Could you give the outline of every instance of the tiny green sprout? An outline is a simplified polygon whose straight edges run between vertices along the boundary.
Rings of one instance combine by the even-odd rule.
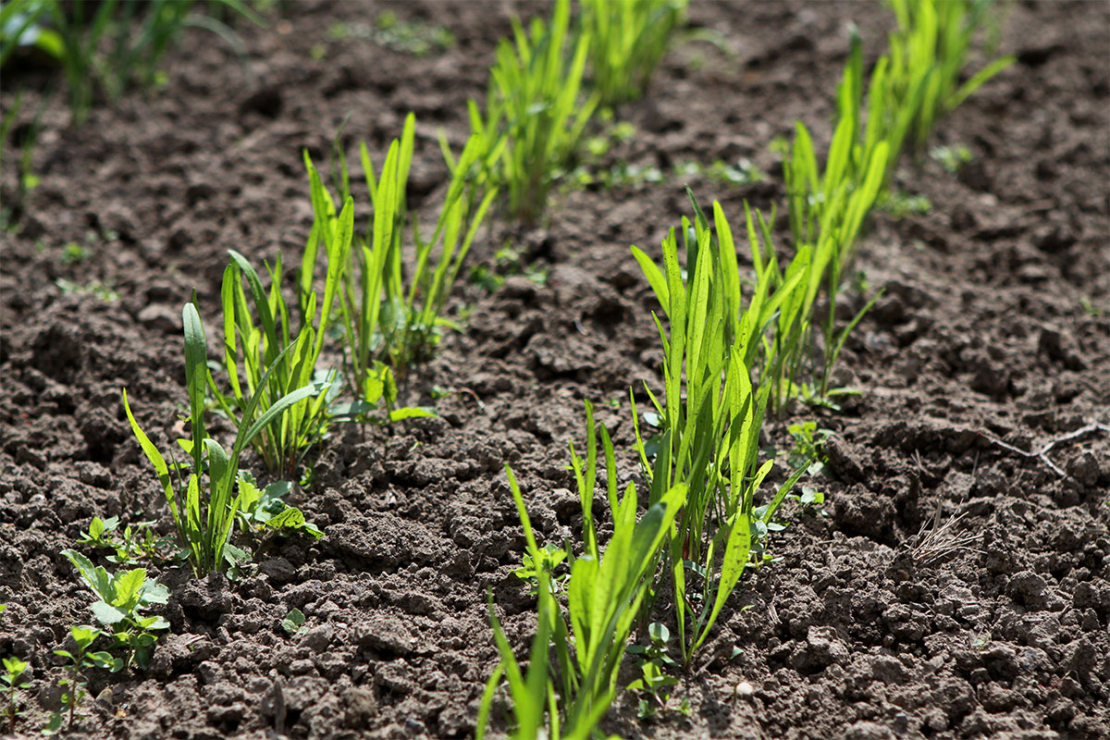
[[[788,431],[794,442],[794,447],[788,454],[788,464],[791,469],[806,468],[809,475],[816,475],[822,472],[826,459],[824,448],[826,440],[835,433],[827,429],[818,429],[816,422],[812,421],[789,426]]]
[[[282,621],[281,625],[283,629],[289,636],[293,636],[303,630],[306,621],[306,617],[301,610],[297,608],[293,608]]]
[[[15,657],[3,659],[4,674],[0,674],[0,680],[5,684],[8,695],[8,703],[4,713],[8,716],[10,732],[15,733],[16,718],[22,713],[18,708],[16,691],[30,689],[30,683],[24,679],[24,675],[29,667],[27,663]]]
[[[63,264],[76,264],[84,261],[93,255],[91,250],[75,242],[69,242],[64,246],[60,259]]]
[[[646,696],[640,700],[638,714],[639,718],[650,718],[666,710],[670,696],[668,689],[678,683],[677,679],[665,673],[665,668],[675,667],[677,663],[668,655],[667,644],[670,639],[670,632],[666,626],[658,622],[652,622],[647,629],[651,642],[648,646],[640,645],[629,646],[626,651],[631,654],[642,656],[638,663],[642,677],[630,683],[627,690],[644,692]]]
[[[166,559],[165,550],[173,545],[169,538],[157,536],[152,529],[154,521],[139,522],[134,526],[128,525],[120,537],[113,536],[119,526],[118,515],[105,519],[93,517],[87,531],[79,536],[78,544],[86,545],[96,549],[113,550],[114,554],[105,557],[109,562],[126,565],[132,565],[143,559],[152,561]]]
[[[326,57],[327,49],[324,44],[314,44],[310,50],[310,58],[316,61],[322,60]]]
[[[119,294],[109,287],[95,280],[83,285],[61,278],[55,281],[56,286],[61,290],[63,294],[91,295],[104,302],[114,302],[120,298]]]
[[[74,651],[63,649],[54,650],[55,654],[70,660],[70,664],[65,668],[69,676],[59,683],[63,689],[62,702],[63,706],[68,708],[67,732],[72,730],[80,703],[87,696],[86,685],[81,672],[88,668],[104,668],[117,672],[122,666],[122,662],[114,658],[107,652],[90,652],[89,648],[104,633],[99,629],[89,626],[73,626],[69,632],[74,646]],[[56,724],[60,729],[60,712],[56,722],[53,718],[47,729],[51,730]],[[43,734],[54,734],[45,730]]]
[[[325,534],[312,523],[307,521],[303,513],[295,507],[290,506],[281,499],[292,490],[292,485],[284,481],[275,482],[262,489],[258,488],[252,475],[244,470],[239,472],[240,507],[237,516],[241,525],[241,530],[257,535],[269,531],[281,533],[302,533],[315,539],[321,539]]]
[[[531,554],[526,553],[522,559],[522,566],[512,571],[517,577],[530,582],[532,586],[531,594],[535,595],[539,586],[540,574],[547,574],[553,593],[557,593],[559,589],[569,578],[569,573],[557,579],[554,575],[555,568],[567,559],[567,550],[558,547],[552,543],[547,543],[538,553],[535,557]]]
[[[1098,317],[1103,315],[1103,311],[1094,305],[1088,296],[1083,295],[1079,297],[1079,303],[1085,314],[1091,317]]]
[[[815,513],[821,516],[827,516],[827,512],[823,508],[825,501],[825,494],[812,486],[807,486],[803,485],[801,489],[801,495],[789,494],[788,498],[798,501],[806,513]]]
[[[970,163],[973,158],[971,150],[963,145],[953,145],[949,146],[933,146],[929,151],[930,158],[939,163],[947,172],[955,174],[966,164]]]
[[[881,195],[876,207],[880,210],[887,213],[896,219],[901,219],[911,215],[926,215],[932,211],[932,203],[926,196],[900,191],[892,190]]]

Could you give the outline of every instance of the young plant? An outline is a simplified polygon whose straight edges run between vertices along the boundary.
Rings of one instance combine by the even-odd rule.
[[[685,499],[685,489],[680,485],[662,495],[637,523],[637,495],[632,483],[619,498],[609,436],[602,428],[607,464],[607,499],[613,521],[613,535],[603,552],[598,545],[591,515],[593,486],[579,475],[584,518],[584,552],[572,562],[565,617],[555,598],[548,571],[538,569],[538,631],[531,650],[531,661],[527,675],[523,675],[490,603],[491,622],[502,660],[487,685],[479,715],[477,738],[484,737],[493,696],[503,674],[508,678],[516,724],[512,738],[534,738],[544,731],[551,740],[590,738],[616,695],[619,669],[639,609],[651,587],[657,555]],[[505,468],[533,562],[540,562],[544,556],[535,539],[520,489],[510,468]],[[588,417],[588,449],[593,450],[586,467],[596,473],[596,439],[592,419]],[[581,473],[581,461],[572,452],[572,461],[577,473]],[[555,662],[549,662],[549,643],[553,643]]]
[[[89,648],[102,633],[99,629],[88,626],[73,626],[70,630],[75,652],[64,649],[57,649],[53,651],[56,655],[69,659],[70,663],[66,668],[68,676],[59,683],[64,690],[62,696],[62,705],[68,709],[67,731],[72,731],[80,703],[87,696],[86,685],[81,672],[88,668],[103,668],[118,670],[117,661],[107,652],[90,652]],[[62,713],[55,713],[43,734],[53,734],[60,730]]]
[[[995,59],[961,83],[976,34],[988,18],[993,6],[992,0],[892,0],[891,4],[899,26],[890,36],[890,53],[886,62],[888,104],[891,110],[913,110],[911,125],[916,150],[921,152],[936,123],[949,114],[986,82],[1015,61],[1014,56],[1003,56]]]
[[[514,43],[504,38],[498,48],[496,65],[492,68],[484,118],[475,100],[468,101],[472,133],[480,144],[481,175],[478,182],[508,190],[510,215],[526,223],[534,222],[544,211],[549,191],[559,170],[567,170],[579,146],[582,133],[598,104],[600,98],[595,94],[583,105],[579,105],[578,96],[591,43],[589,33],[581,34],[574,45],[573,55],[569,59],[565,51],[571,16],[569,0],[557,0],[549,25],[536,17],[527,32],[517,19],[513,19]]]
[[[351,263],[342,275],[340,296],[347,353],[345,374],[358,402],[354,415],[360,416],[384,399],[392,421],[429,413],[419,409],[395,407],[398,377],[404,384],[410,366],[429,358],[443,328],[454,325],[441,316],[453,286],[496,191],[490,189],[474,208],[463,192],[474,175],[480,150],[480,140],[472,136],[457,159],[449,159],[452,176],[432,237],[423,239],[416,216],[408,213],[405,196],[414,147],[415,117],[408,115],[401,138],[392,142],[378,177],[365,145],[361,146],[361,158],[374,214],[368,233],[352,251]],[[306,155],[316,219],[315,229],[330,250],[333,242],[346,239],[347,224],[335,218],[335,206],[315,167]],[[405,235],[411,225],[414,267],[407,280],[403,268]],[[340,158],[342,172],[346,173],[346,163]],[[347,190],[345,174],[340,179]],[[302,280],[310,273],[303,269]]]
[[[165,604],[169,597],[169,590],[154,579],[147,579],[145,569],[140,568],[109,574],[104,567],[96,566],[83,555],[70,549],[62,552],[75,567],[82,580],[98,599],[89,608],[98,622],[111,630],[117,644],[128,651],[127,665],[134,663],[142,668],[147,666],[159,632],[169,629],[170,624],[163,616],[144,616],[143,612],[153,604]],[[113,671],[124,667],[124,661],[112,661]]]
[[[259,535],[266,532],[295,533],[303,533],[315,539],[321,539],[325,534],[312,523],[307,521],[304,515],[298,508],[288,505],[281,499],[290,492],[292,485],[284,481],[275,482],[262,489],[258,488],[253,477],[245,471],[239,471],[239,486],[241,502],[237,513],[241,532]]]
[[[679,265],[677,244],[673,228],[663,243],[664,269],[657,267],[639,248],[631,248],[670,321],[669,334],[656,316],[664,350],[664,396],[662,402],[644,384],[661,423],[662,434],[652,462],[635,417],[634,426],[641,463],[651,482],[651,503],[678,484],[687,489],[686,502],[663,551],[673,586],[679,644],[685,666],[704,642],[750,559],[753,529],[770,518],[803,470],[788,478],[760,517],[754,513],[754,499],[774,461],[758,462],[759,437],[772,386],[766,377],[775,352],[763,335],[773,316],[794,298],[803,273],[791,274],[774,289],[765,267],[757,267],[758,282],[746,310],[742,310],[736,254],[731,231],[719,204],[713,204],[718,246],[714,250],[709,224],[694,202],[697,215],[693,227],[684,219],[682,231],[695,237],[687,243],[686,280]],[[749,367],[762,360],[764,381],[754,387]],[[758,254],[758,243],[753,237],[753,250]],[[695,579],[687,582],[687,569]]]
[[[119,516],[114,516],[105,520],[98,517],[93,517],[86,533],[79,536],[78,543],[98,549],[113,550],[114,554],[106,556],[106,561],[117,564],[131,565],[143,559],[153,561],[163,557],[162,550],[172,543],[166,538],[157,536],[152,529],[154,521],[139,522],[134,528],[128,524],[120,538],[115,536],[119,526]]]
[[[854,247],[866,217],[879,197],[901,142],[888,132],[882,139],[874,108],[868,117],[869,123],[862,147],[859,143],[862,97],[862,57],[858,38],[854,37],[852,50],[838,93],[839,116],[823,171],[819,175],[818,160],[807,128],[800,122],[796,122],[796,136],[790,155],[784,162],[791,228],[798,253],[806,252],[809,261],[805,269],[806,292],[794,311],[779,317],[778,334],[800,339],[785,349],[783,372],[776,381],[773,406],[777,409],[804,390],[798,381],[804,365],[809,365],[813,316],[817,298],[823,290],[827,300],[826,320],[819,326],[825,342],[821,367],[813,367],[814,382],[807,395],[820,403],[828,403],[830,377],[848,336],[882,293],[875,295],[839,333],[836,329],[835,316],[842,277],[854,256]]]
[[[241,454],[249,443],[288,409],[319,391],[315,386],[302,387],[274,400],[264,411],[258,412],[262,394],[254,392],[243,411],[242,418],[254,421],[240,425],[230,454],[214,439],[207,435],[204,420],[206,403],[205,392],[209,379],[205,333],[196,306],[188,302],[183,310],[186,375],[190,411],[191,439],[184,442],[192,461],[187,485],[181,479],[181,469],[189,469],[189,464],[174,466],[176,481],[162,455],[139,426],[130,408],[125,389],[123,393],[124,408],[136,438],[159,478],[181,543],[196,576],[201,577],[211,571],[222,571],[225,566],[245,554],[228,544],[241,500],[235,492]],[[279,365],[296,345],[289,344],[279,353],[259,380],[258,387],[265,388]],[[208,484],[202,487],[201,481],[206,474]]]
[[[582,27],[592,40],[590,59],[593,73],[593,86],[599,92],[602,104],[609,106],[639,98],[645,91],[651,76],[666,52],[672,30],[681,23],[688,0],[583,0],[582,5]]]
[[[8,717],[9,731],[14,734],[16,726],[16,720],[21,713],[17,699],[17,691],[29,689],[30,685],[29,681],[25,680],[24,675],[29,667],[27,663],[13,656],[13,657],[3,659],[4,674],[0,674],[0,679],[3,683],[8,694],[8,699],[4,714]]]
[[[642,719],[649,718],[667,710],[670,697],[669,689],[678,684],[678,679],[667,673],[673,671],[677,664],[668,654],[667,645],[670,639],[670,633],[666,626],[658,622],[652,622],[647,629],[650,644],[629,646],[627,653],[641,656],[637,664],[642,676],[628,685],[628,691],[638,691],[645,695],[640,701],[638,715]],[[691,711],[688,703],[684,698],[679,709],[684,715]]]
[[[353,203],[349,198],[325,241],[328,263],[324,294],[317,321],[318,296],[311,282],[322,228],[313,227],[301,271],[309,277],[299,285],[300,330],[294,335],[291,330],[291,309],[281,292],[282,262],[280,252],[270,272],[271,284],[268,295],[257,273],[242,254],[229,249],[231,259],[224,273],[222,292],[225,361],[231,392],[225,396],[209,375],[209,383],[220,408],[241,428],[250,426],[280,399],[300,388],[313,387],[314,393],[291,405],[265,425],[251,443],[270,472],[291,477],[313,444],[323,437],[326,427],[326,411],[335,394],[326,392],[335,376],[316,369],[350,252],[353,230]],[[245,276],[254,308],[252,314],[242,282]],[[267,368],[273,368],[266,383],[262,380]],[[253,414],[244,413],[253,404]]]

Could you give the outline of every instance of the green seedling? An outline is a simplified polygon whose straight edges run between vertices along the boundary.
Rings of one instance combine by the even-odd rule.
[[[17,699],[17,691],[30,689],[30,682],[23,677],[30,665],[15,656],[3,659],[4,672],[0,677],[4,684],[8,697],[7,705],[4,712],[8,719],[9,731],[14,734],[16,730],[16,719],[22,714]]]
[[[379,14],[373,25],[362,23],[335,23],[329,29],[329,37],[336,42],[350,39],[368,40],[381,46],[400,52],[422,57],[445,51],[456,45],[456,38],[449,28],[430,24],[420,20],[406,21],[399,19],[393,11],[386,10]]]
[[[805,512],[822,516],[827,516],[827,512],[823,508],[825,501],[825,494],[814,487],[803,485],[801,488],[801,494],[789,494],[787,498],[798,502]]]
[[[96,566],[83,555],[70,549],[62,552],[76,568],[81,579],[98,599],[89,608],[98,622],[111,630],[117,645],[124,648],[128,654],[127,661],[115,661],[113,671],[134,664],[143,669],[147,666],[159,633],[170,628],[170,624],[164,617],[143,615],[144,610],[155,604],[165,604],[169,597],[169,590],[154,579],[147,579],[145,569],[139,568],[109,574],[104,567]]]
[[[60,260],[63,264],[77,264],[83,262],[92,256],[92,251],[86,247],[81,246],[75,242],[70,242],[63,248]]]
[[[507,276],[522,275],[539,287],[545,286],[548,278],[548,267],[527,264],[510,240],[506,240],[500,249],[494,254],[492,266],[485,264],[476,265],[471,269],[469,277],[470,282],[484,288],[490,293],[494,293],[502,287]]]
[[[350,264],[343,273],[339,294],[347,353],[345,375],[358,404],[347,412],[360,417],[384,399],[392,421],[430,414],[419,408],[395,408],[397,376],[405,383],[409,367],[430,357],[443,329],[455,326],[442,316],[448,297],[496,191],[490,189],[473,208],[466,191],[475,174],[480,150],[478,137],[472,137],[457,158],[444,148],[452,178],[431,239],[423,239],[417,218],[408,213],[406,202],[407,180],[414,150],[415,116],[407,116],[401,138],[392,142],[378,177],[365,144],[359,148],[374,215],[368,232],[351,251]],[[335,218],[336,208],[318,173],[306,153],[305,160],[309,172],[317,231],[328,250],[350,238],[347,221]],[[415,267],[407,278],[402,268],[405,236],[411,226]],[[340,187],[348,191],[345,157],[339,157]],[[310,280],[310,271],[302,269],[302,281]]]
[[[228,544],[241,500],[235,492],[241,454],[247,445],[286,410],[319,392],[316,386],[301,387],[274,401],[263,411],[256,414],[263,394],[253,394],[243,411],[242,418],[254,421],[239,426],[230,455],[216,440],[207,435],[205,426],[206,388],[210,382],[205,334],[196,306],[190,302],[183,308],[186,372],[192,438],[185,441],[191,464],[187,484],[181,480],[181,469],[188,470],[189,464],[174,466],[175,480],[164,458],[135,420],[124,389],[123,401],[126,414],[139,444],[157,474],[172,515],[180,542],[197,577],[201,577],[211,571],[220,571],[244,554]],[[277,356],[259,380],[258,387],[266,388],[277,367],[296,345],[289,344]],[[207,483],[202,492],[202,480],[206,475]]]
[[[540,18],[533,19],[528,33],[517,19],[513,20],[514,41],[502,40],[498,48],[496,64],[492,69],[484,117],[476,101],[468,101],[472,138],[478,148],[478,173],[473,187],[480,189],[500,188],[508,193],[510,215],[526,223],[534,222],[544,212],[549,191],[558,171],[567,171],[579,147],[582,134],[600,100],[596,94],[580,106],[578,96],[591,42],[589,33],[581,34],[574,45],[573,55],[569,59],[564,50],[568,38],[571,16],[569,0],[556,0],[552,21],[547,25]]]
[[[239,487],[241,502],[237,515],[240,519],[240,531],[260,534],[268,531],[282,533],[302,533],[315,539],[321,539],[325,534],[312,523],[307,521],[303,513],[297,508],[287,504],[281,499],[293,489],[290,483],[281,481],[270,484],[263,489],[257,488],[254,478],[244,470],[239,472]]]
[[[306,622],[306,616],[297,608],[293,608],[282,621],[281,626],[288,636],[292,636],[302,631]]]
[[[627,690],[638,691],[646,695],[639,701],[638,716],[643,719],[650,718],[666,710],[670,699],[669,689],[678,684],[678,680],[667,673],[677,668],[677,663],[669,656],[667,647],[670,640],[670,632],[666,626],[658,622],[653,622],[648,627],[647,633],[650,640],[649,645],[634,645],[627,648],[629,654],[640,656],[637,664],[642,676],[628,685]],[[683,699],[678,710],[682,714],[690,714],[690,708],[687,700]]]
[[[572,462],[576,473],[585,472],[579,486],[584,508],[584,552],[572,562],[565,618],[557,604],[546,570],[538,569],[538,629],[527,674],[523,674],[490,604],[490,619],[502,660],[488,683],[479,714],[477,736],[483,738],[494,694],[503,674],[509,683],[515,721],[514,738],[534,738],[544,731],[551,740],[566,738],[589,739],[615,696],[620,665],[637,613],[650,587],[656,558],[686,496],[682,485],[665,493],[637,523],[637,498],[634,484],[630,484],[620,499],[607,431],[602,433],[607,463],[607,498],[615,530],[603,552],[597,545],[592,516],[593,474],[596,470],[596,432],[588,413],[587,459],[586,468],[572,451]],[[505,468],[533,562],[541,562],[543,556],[534,536],[523,498],[511,469]],[[549,643],[553,643],[555,660],[549,662]]]
[[[920,153],[937,122],[948,115],[981,86],[1016,60],[1012,55],[996,58],[963,81],[976,34],[988,19],[993,5],[993,0],[892,0],[891,4],[899,27],[889,35],[890,53],[877,64],[873,77],[884,77],[889,110],[908,117],[915,145]]]
[[[746,185],[766,180],[768,176],[746,158],[740,158],[733,165],[718,159],[711,164],[707,166],[695,161],[682,162],[675,165],[675,174],[680,177],[688,177],[698,175],[704,176],[714,182],[727,185]]]
[[[792,469],[805,468],[809,475],[817,475],[821,473],[827,460],[824,450],[825,443],[829,437],[833,436],[834,432],[827,429],[818,429],[816,423],[812,421],[789,426],[788,432],[794,441],[794,446],[787,455],[788,463]]]
[[[522,558],[522,566],[511,572],[519,578],[529,582],[533,585],[532,595],[534,595],[539,586],[539,574],[544,572],[547,576],[547,582],[558,592],[570,578],[569,572],[560,577],[555,576],[555,569],[568,558],[567,550],[559,547],[553,543],[547,543],[539,552],[538,561],[531,553],[525,553]]]
[[[743,311],[736,252],[730,227],[718,202],[714,204],[715,246],[708,221],[690,194],[696,216],[693,224],[683,218],[683,238],[687,260],[685,272],[679,265],[677,240],[673,228],[663,243],[664,266],[661,270],[637,247],[631,249],[669,320],[669,333],[655,316],[664,349],[664,395],[661,401],[644,385],[660,423],[660,444],[650,451],[641,434],[633,395],[634,431],[642,467],[651,480],[651,502],[676,485],[684,484],[688,493],[682,513],[669,536],[664,558],[675,592],[676,621],[683,665],[688,665],[706,638],[749,561],[755,528],[765,525],[804,470],[794,472],[759,517],[754,512],[754,499],[774,462],[758,462],[760,432],[773,385],[785,356],[782,346],[799,340],[782,336],[781,331],[799,332],[799,324],[781,319],[799,311],[809,255],[804,247],[784,275],[763,251],[749,211],[748,226],[757,278],[756,287]],[[753,385],[750,368],[761,367],[758,386]],[[765,335],[778,315],[772,340]],[[695,579],[688,583],[687,570]]]
[[[594,87],[600,95],[602,104],[609,106],[640,98],[646,90],[651,77],[667,50],[672,31],[683,22],[687,0],[582,0],[582,27],[592,40],[590,57]]]
[[[109,303],[119,300],[120,296],[118,292],[96,280],[91,281],[85,285],[81,285],[65,279],[59,278],[54,282],[64,295],[90,295],[105,303]]]
[[[313,394],[287,407],[264,427],[251,443],[271,472],[292,477],[312,446],[322,438],[326,430],[328,407],[339,387],[330,392],[335,375],[317,368],[349,255],[353,225],[353,202],[348,198],[330,239],[325,240],[328,264],[324,295],[317,312],[318,297],[311,280],[323,229],[313,227],[301,271],[309,277],[298,285],[301,291],[296,308],[287,304],[281,290],[282,261],[280,253],[270,271],[271,287],[267,294],[256,271],[239,252],[229,251],[231,259],[224,273],[222,291],[225,362],[231,393],[223,394],[209,375],[209,384],[220,409],[241,428],[249,428],[279,400],[300,388],[311,387]],[[291,332],[291,315],[300,309],[300,331]],[[262,380],[267,368],[273,369],[266,383]],[[248,289],[254,307],[253,313],[247,299]],[[245,277],[249,289],[242,286]]]
[[[18,145],[19,153],[19,176],[17,180],[17,190],[12,202],[6,203],[0,209],[0,216],[6,229],[10,228],[18,222],[24,213],[26,199],[29,192],[39,185],[40,180],[33,170],[33,157],[41,129],[41,118],[50,100],[50,95],[43,95],[30,125],[26,128]],[[21,89],[12,105],[0,121],[0,149],[7,140],[22,108],[23,94]],[[8,10],[10,6],[6,5],[0,9],[0,18]]]
[[[971,162],[973,157],[969,148],[963,145],[953,145],[951,146],[936,146],[929,149],[929,157],[940,164],[946,171],[953,174],[958,173],[963,166]]]
[[[103,634],[101,630],[88,626],[72,626],[69,633],[75,650],[59,649],[52,651],[58,655],[71,661],[65,670],[69,676],[59,683],[63,690],[62,705],[67,708],[68,719],[66,723],[66,731],[72,731],[80,704],[87,696],[86,684],[82,676],[82,671],[89,668],[103,668],[111,670],[120,670],[117,661],[107,652],[90,652],[89,648]],[[60,730],[62,713],[55,713],[43,734],[55,734]]]
[[[888,191],[880,196],[876,205],[878,209],[887,213],[898,220],[911,215],[926,215],[932,211],[932,203],[928,198],[922,195],[909,193],[902,191]]]
[[[173,543],[167,538],[157,536],[152,529],[156,522],[152,521],[139,522],[134,527],[128,525],[120,537],[115,536],[119,526],[119,516],[114,516],[104,520],[99,517],[93,517],[86,533],[79,536],[78,543],[98,549],[112,550],[114,554],[106,556],[106,560],[112,563],[124,565],[133,565],[141,560],[156,561],[164,558],[162,551]]]

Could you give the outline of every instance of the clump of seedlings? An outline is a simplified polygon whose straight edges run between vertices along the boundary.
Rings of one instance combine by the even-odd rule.
[[[183,309],[186,375],[189,405],[190,439],[180,441],[188,456],[189,462],[170,466],[136,421],[124,390],[123,400],[126,413],[136,438],[158,477],[171,512],[180,543],[188,553],[187,558],[197,578],[247,558],[247,554],[229,543],[237,513],[242,503],[242,492],[236,493],[240,458],[247,445],[288,409],[319,392],[316,386],[301,387],[273,401],[262,411],[258,411],[263,393],[254,393],[244,408],[243,417],[246,421],[239,426],[230,454],[217,441],[207,434],[205,425],[206,395],[209,379],[205,333],[195,305],[189,302]],[[281,362],[297,346],[289,343],[274,359],[260,378],[257,387],[265,388]],[[187,483],[182,477],[182,471],[188,472]]]
[[[445,148],[452,177],[431,237],[423,238],[418,218],[407,210],[406,193],[414,147],[415,116],[406,117],[401,137],[392,141],[378,177],[365,144],[360,146],[360,157],[374,214],[365,236],[355,238],[357,243],[332,255],[332,251],[352,240],[352,224],[336,214],[335,204],[312,163],[306,155],[316,221],[313,232],[329,251],[329,281],[332,261],[346,260],[346,267],[339,268],[337,297],[340,303],[345,350],[345,375],[356,402],[342,411],[347,415],[365,419],[368,412],[384,401],[390,421],[430,414],[425,409],[396,407],[398,378],[403,386],[410,366],[429,359],[443,329],[456,326],[441,314],[486,213],[498,190],[490,189],[472,203],[469,190],[478,175],[481,139],[473,136],[456,158]],[[302,291],[311,287],[314,241],[311,237],[302,270]],[[340,157],[340,179],[345,204],[351,203],[345,157]],[[411,232],[413,269],[406,275],[405,233]],[[332,300],[325,290],[325,305]]]
[[[603,105],[609,106],[640,98],[645,91],[652,75],[666,52],[672,31],[682,23],[688,0],[583,0],[582,5],[582,27],[592,40],[590,59],[593,77],[592,84],[599,94]]]
[[[513,20],[514,41],[502,40],[498,48],[496,65],[492,68],[484,115],[476,101],[468,101],[472,133],[480,144],[479,162],[482,182],[501,188],[508,194],[510,216],[526,222],[534,222],[544,211],[556,171],[569,169],[583,133],[601,98],[596,94],[580,105],[578,97],[592,40],[588,32],[580,34],[573,43],[573,53],[568,57],[564,49],[568,42],[571,19],[570,0],[557,0],[550,23],[537,18],[533,20],[527,33],[517,18]]]

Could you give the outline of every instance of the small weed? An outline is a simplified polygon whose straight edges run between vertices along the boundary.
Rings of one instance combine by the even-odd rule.
[[[329,29],[329,37],[335,41],[343,41],[349,39],[367,40],[385,48],[419,57],[439,54],[455,46],[457,40],[449,28],[431,24],[419,19],[404,22],[392,11],[387,10],[380,13],[372,25],[361,23],[348,24],[344,23],[333,24]]]
[[[955,174],[965,165],[971,162],[973,158],[971,150],[963,145],[953,145],[949,146],[934,146],[929,151],[929,157],[940,164],[947,172]]]
[[[240,504],[238,515],[242,531],[252,533],[257,535],[267,531],[283,533],[303,533],[315,539],[321,539],[325,534],[314,525],[306,520],[304,515],[300,510],[285,503],[282,499],[293,488],[290,483],[281,481],[270,484],[263,489],[257,488],[254,478],[247,471],[240,471],[239,478]]]
[[[787,453],[788,466],[792,469],[806,468],[808,475],[817,475],[821,473],[827,459],[824,453],[824,447],[826,440],[835,433],[827,429],[818,429],[816,422],[811,421],[789,426],[788,431],[794,442],[794,447]]]
[[[75,264],[83,262],[93,255],[92,250],[75,242],[69,242],[63,249],[60,259],[63,264]]]
[[[522,560],[522,566],[512,571],[517,577],[530,582],[533,587],[531,594],[535,595],[539,586],[541,574],[545,574],[550,587],[557,592],[570,578],[569,572],[559,578],[554,575],[556,567],[567,559],[567,550],[559,547],[552,543],[547,543],[538,553],[538,558],[530,553],[524,553]]]
[[[735,186],[746,185],[767,180],[767,175],[746,158],[740,158],[733,165],[718,159],[711,164],[707,166],[695,161],[686,161],[675,165],[675,173],[679,178],[701,175],[716,183]]]
[[[1086,315],[1092,317],[1099,317],[1103,315],[1103,310],[1095,306],[1088,296],[1083,295],[1079,297],[1079,302],[1080,306]]]
[[[880,197],[876,205],[877,209],[887,213],[896,219],[900,219],[912,215],[926,215],[932,211],[932,203],[927,197],[917,194],[913,194],[903,191],[888,191]]]
[[[302,631],[306,622],[306,618],[302,611],[297,608],[293,608],[282,621],[281,626],[288,636],[292,636]]]
[[[811,514],[817,514],[821,516],[828,516],[824,509],[825,497],[824,493],[812,486],[803,485],[801,488],[801,495],[789,494],[787,498],[797,501],[801,506],[804,512]]]
[[[62,552],[76,568],[83,582],[98,599],[89,607],[97,621],[111,630],[117,644],[128,652],[127,666],[134,664],[141,668],[147,667],[159,632],[169,629],[170,623],[162,616],[146,616],[142,613],[153,604],[166,604],[170,591],[153,579],[147,579],[145,569],[139,568],[109,574],[104,567],[95,566],[83,555],[71,549]],[[119,670],[125,664],[121,661],[114,669]]]
[[[5,672],[0,675],[0,680],[5,686],[5,690],[8,694],[8,700],[4,713],[8,719],[10,732],[15,733],[17,717],[21,715],[17,698],[17,691],[29,689],[31,684],[23,678],[29,666],[29,664],[15,657],[11,657],[2,660]]]
[[[91,281],[87,284],[83,285],[61,278],[54,282],[64,295],[91,295],[104,302],[113,302],[119,300],[120,295],[113,289],[96,280]]]
[[[54,650],[55,654],[68,659],[70,663],[65,669],[69,676],[59,683],[64,691],[62,695],[62,706],[68,708],[66,727],[67,732],[72,731],[80,704],[87,696],[86,683],[83,679],[82,670],[89,668],[103,668],[118,672],[123,665],[106,652],[90,652],[89,648],[103,633],[97,628],[86,626],[72,626],[70,632],[71,639],[74,645],[74,651],[63,649]],[[43,734],[51,735],[60,731],[62,713],[54,713]]]
[[[108,562],[123,565],[133,565],[142,560],[156,562],[172,557],[166,551],[172,547],[172,542],[169,538],[157,536],[153,530],[154,521],[145,521],[137,523],[134,527],[128,525],[120,537],[115,536],[119,526],[119,516],[114,516],[104,520],[99,517],[93,517],[87,531],[78,538],[78,543],[98,549],[113,550],[114,554],[106,556]]]
[[[638,716],[642,719],[653,717],[667,710],[670,697],[669,689],[678,684],[678,679],[666,674],[668,670],[673,670],[678,664],[668,655],[667,646],[670,639],[670,633],[666,626],[658,622],[653,622],[647,627],[650,644],[629,646],[626,652],[640,657],[637,664],[642,676],[628,685],[627,689],[631,691],[640,691],[647,695],[639,701]],[[686,716],[691,712],[688,702],[684,697],[678,711]]]

